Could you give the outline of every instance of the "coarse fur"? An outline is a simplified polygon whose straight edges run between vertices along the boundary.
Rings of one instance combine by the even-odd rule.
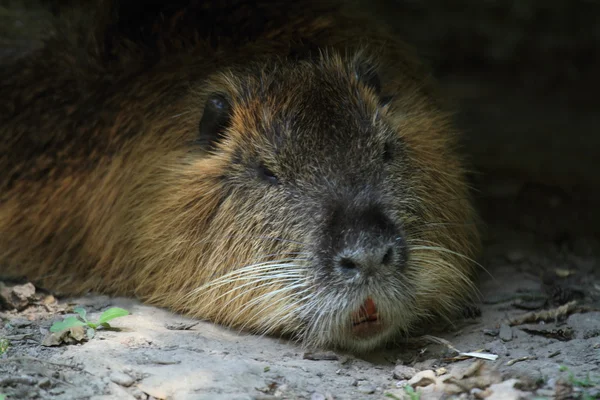
[[[28,278],[59,293],[76,294],[94,291],[117,295],[135,295],[143,301],[224,325],[260,333],[294,336],[307,345],[365,351],[386,343],[427,319],[453,316],[473,293],[473,275],[478,236],[463,166],[448,115],[441,110],[429,75],[407,48],[368,19],[331,4],[303,1],[280,4],[276,1],[176,2],[168,9],[155,2],[154,14],[137,16],[134,3],[99,2],[90,22],[75,12],[77,23],[63,20],[44,47],[0,68],[0,262],[5,276]],[[217,93],[231,105],[223,133],[214,137],[198,137],[204,110]],[[384,247],[392,258],[349,279],[338,266],[340,257],[362,257]],[[383,329],[361,338],[353,334],[354,314],[369,297],[374,301]]]

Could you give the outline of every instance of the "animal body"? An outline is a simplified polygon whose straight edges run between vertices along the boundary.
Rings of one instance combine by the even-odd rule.
[[[478,236],[462,160],[456,149],[456,135],[425,70],[405,45],[386,33],[376,22],[330,2],[220,1],[98,3],[95,12],[75,13],[79,19],[64,19],[43,47],[0,67],[0,275],[26,278],[58,293],[77,295],[91,291],[129,296],[197,318],[252,332],[291,336],[308,345],[368,351],[433,318],[451,317],[473,293],[473,272]]]

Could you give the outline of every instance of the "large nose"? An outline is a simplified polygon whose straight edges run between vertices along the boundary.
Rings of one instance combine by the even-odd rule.
[[[385,268],[402,267],[404,259],[404,244],[398,229],[391,219],[386,216],[383,207],[379,205],[372,205],[361,209],[339,209],[334,213],[330,224],[331,242],[331,264],[335,273],[347,278],[353,278],[359,275],[370,276]]]
[[[362,245],[349,246],[343,249],[334,258],[334,267],[338,273],[347,277],[353,277],[361,273],[369,275],[375,272],[382,267],[391,265],[395,258],[394,253],[394,249],[392,244],[383,243],[375,246],[360,246]]]

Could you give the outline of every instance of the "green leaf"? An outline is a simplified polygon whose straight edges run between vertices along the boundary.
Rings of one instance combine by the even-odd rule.
[[[50,331],[53,332],[58,332],[77,326],[85,326],[86,324],[78,319],[78,318],[74,316],[71,316],[64,319],[64,320],[60,322],[56,322],[51,326]]]
[[[122,317],[130,314],[129,313],[128,311],[124,309],[116,307],[114,307],[109,309],[102,313],[99,319],[97,324],[99,325],[103,325],[107,322],[115,318]]]
[[[0,394],[0,400],[5,400],[6,399],[6,395],[2,394]]]
[[[77,313],[81,318],[83,321],[87,323],[88,322],[86,318],[86,310],[80,307],[78,307],[73,310],[73,311]]]

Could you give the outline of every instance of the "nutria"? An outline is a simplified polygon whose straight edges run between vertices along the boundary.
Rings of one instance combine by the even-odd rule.
[[[181,313],[252,332],[290,336],[312,346],[368,350],[385,343],[431,317],[450,317],[473,292],[473,258],[479,242],[462,161],[456,149],[456,134],[440,105],[428,72],[404,44],[390,37],[377,23],[328,2],[226,1],[164,6],[154,1],[143,16],[135,11],[135,2],[100,2],[92,21],[64,22],[42,47],[1,68],[0,129],[1,138],[0,257],[4,275],[24,277],[61,294],[79,294],[90,291],[131,296]]]

